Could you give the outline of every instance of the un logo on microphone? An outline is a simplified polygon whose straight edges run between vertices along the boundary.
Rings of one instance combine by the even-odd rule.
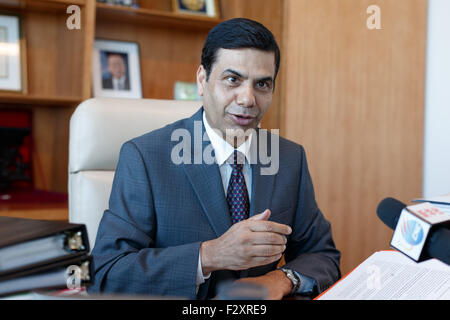
[[[422,242],[422,241],[424,237],[424,232],[422,226],[417,222],[413,220],[405,220],[403,224],[402,225],[402,234],[405,241],[409,244],[413,246],[417,245]]]

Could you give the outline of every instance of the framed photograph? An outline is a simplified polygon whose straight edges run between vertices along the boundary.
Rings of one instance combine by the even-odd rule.
[[[191,82],[185,82],[177,81],[176,83],[175,81],[174,92],[174,100],[182,100],[197,101],[201,101],[201,97],[198,94],[197,88],[197,84],[195,82],[189,83]]]
[[[141,77],[139,53],[138,43],[108,40],[103,40],[97,39],[94,44],[93,65],[93,89],[94,97],[140,98],[142,98]]]
[[[199,15],[207,16],[216,18],[220,18],[219,7],[219,0],[173,0],[173,10],[177,13],[181,13]]]
[[[11,91],[24,91],[24,72],[25,68],[22,66],[24,46],[22,44],[20,29],[20,17],[16,15],[0,15],[0,90]]]

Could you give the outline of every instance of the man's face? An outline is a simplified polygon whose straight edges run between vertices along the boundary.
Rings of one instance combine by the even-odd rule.
[[[108,58],[108,69],[111,74],[114,78],[120,79],[124,74],[125,76],[125,65],[123,59],[120,55],[110,55]]]
[[[275,71],[275,53],[254,49],[221,49],[217,52],[216,61],[213,66],[208,81],[206,81],[206,71],[201,65],[197,72],[197,80],[199,95],[203,97],[203,104],[207,119],[212,128],[219,129],[225,139],[228,133],[256,128],[270,105],[272,100]]]

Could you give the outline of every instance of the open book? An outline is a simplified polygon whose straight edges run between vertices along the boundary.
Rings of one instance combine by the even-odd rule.
[[[401,253],[394,251],[381,251],[373,254],[356,268],[333,286],[316,298],[318,300],[450,300],[450,266],[438,260],[434,259],[428,260],[418,264]]]

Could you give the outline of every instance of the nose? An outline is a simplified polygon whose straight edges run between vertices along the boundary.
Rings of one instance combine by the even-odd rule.
[[[254,106],[255,104],[255,97],[253,89],[254,88],[250,85],[245,85],[240,88],[241,89],[238,93],[236,103],[240,106],[249,108]]]

